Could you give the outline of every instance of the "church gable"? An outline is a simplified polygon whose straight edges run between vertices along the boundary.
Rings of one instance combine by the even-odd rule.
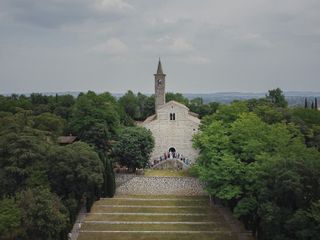
[[[185,109],[185,110],[189,111],[189,108],[182,104],[173,100],[172,100],[168,102],[160,107],[159,106],[159,111],[161,111],[163,109],[167,109],[171,107],[172,109],[172,107]]]

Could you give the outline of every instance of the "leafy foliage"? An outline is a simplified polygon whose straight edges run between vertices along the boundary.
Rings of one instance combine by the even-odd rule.
[[[53,190],[60,196],[67,199],[71,194],[75,195],[75,199],[79,199],[88,193],[94,193],[102,186],[103,178],[103,165],[99,158],[98,154],[93,151],[88,145],[82,142],[78,142],[64,147],[60,146],[53,147],[50,151],[48,158],[49,159],[47,172]]]
[[[18,203],[21,209],[23,209],[22,223],[22,227],[24,230],[24,236],[27,239],[46,239],[50,240],[61,239],[62,233],[66,234],[65,230],[68,223],[68,219],[66,215],[67,210],[60,201],[57,195],[51,193],[49,189],[43,188],[37,188],[35,189],[28,189],[20,193],[18,197]]]
[[[208,192],[230,207],[234,212],[259,239],[317,239],[319,214],[320,184],[320,153],[314,148],[309,148],[306,144],[307,137],[305,129],[313,130],[318,128],[316,111],[300,109],[289,109],[281,107],[287,105],[278,102],[278,95],[273,102],[265,101],[251,101],[235,102],[228,106],[219,106],[218,111],[211,116],[205,117],[202,122],[201,131],[194,138],[194,146],[200,150],[200,156],[196,165],[193,169],[204,183]]]
[[[118,141],[114,148],[114,154],[117,159],[121,164],[126,166],[134,172],[137,168],[142,168],[146,167],[152,151],[154,147],[154,140],[152,135],[150,131],[144,128],[136,127],[127,127],[121,131]]]
[[[0,236],[5,236],[7,237],[15,235],[19,229],[21,224],[22,214],[22,210],[18,207],[13,198],[5,198],[0,201]]]

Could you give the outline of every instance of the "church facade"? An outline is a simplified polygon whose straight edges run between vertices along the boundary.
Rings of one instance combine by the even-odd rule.
[[[142,126],[150,130],[154,136],[155,142],[155,147],[151,157],[150,162],[152,163],[161,159],[167,154],[181,157],[187,159],[188,163],[193,163],[196,159],[199,153],[192,146],[192,136],[198,131],[200,120],[197,114],[190,112],[188,107],[175,101],[166,102],[165,97],[165,92],[166,76],[163,71],[160,59],[159,61],[157,71],[154,75],[155,79],[155,114],[147,118],[142,124]]]

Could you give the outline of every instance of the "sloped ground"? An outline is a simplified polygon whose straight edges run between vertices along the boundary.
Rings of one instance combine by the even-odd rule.
[[[117,195],[113,198],[105,198],[96,202],[92,208],[91,213],[87,214],[81,226],[79,240],[100,240],[104,239],[113,240],[180,240],[208,240],[224,240],[251,239],[241,237],[233,230],[234,228],[225,220],[226,218],[219,208],[210,205],[209,199],[196,179],[190,178],[181,179],[176,177],[171,178],[165,177],[149,177],[151,178],[141,177],[134,177],[121,185],[118,189]],[[134,185],[134,189],[129,189]],[[179,192],[174,195],[174,191]],[[194,190],[195,187],[200,189]]]

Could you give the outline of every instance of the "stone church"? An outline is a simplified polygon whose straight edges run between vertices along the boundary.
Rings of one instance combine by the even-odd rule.
[[[188,107],[175,101],[166,102],[165,97],[166,74],[163,73],[163,71],[160,59],[159,60],[157,71],[154,75],[155,79],[155,114],[147,118],[142,124],[142,126],[150,130],[154,136],[155,142],[155,147],[150,160],[151,163],[162,160],[165,155],[173,156],[180,159],[181,157],[189,163],[187,164],[193,163],[198,155],[198,151],[192,148],[192,136],[198,131],[200,120],[197,114],[190,112]]]

